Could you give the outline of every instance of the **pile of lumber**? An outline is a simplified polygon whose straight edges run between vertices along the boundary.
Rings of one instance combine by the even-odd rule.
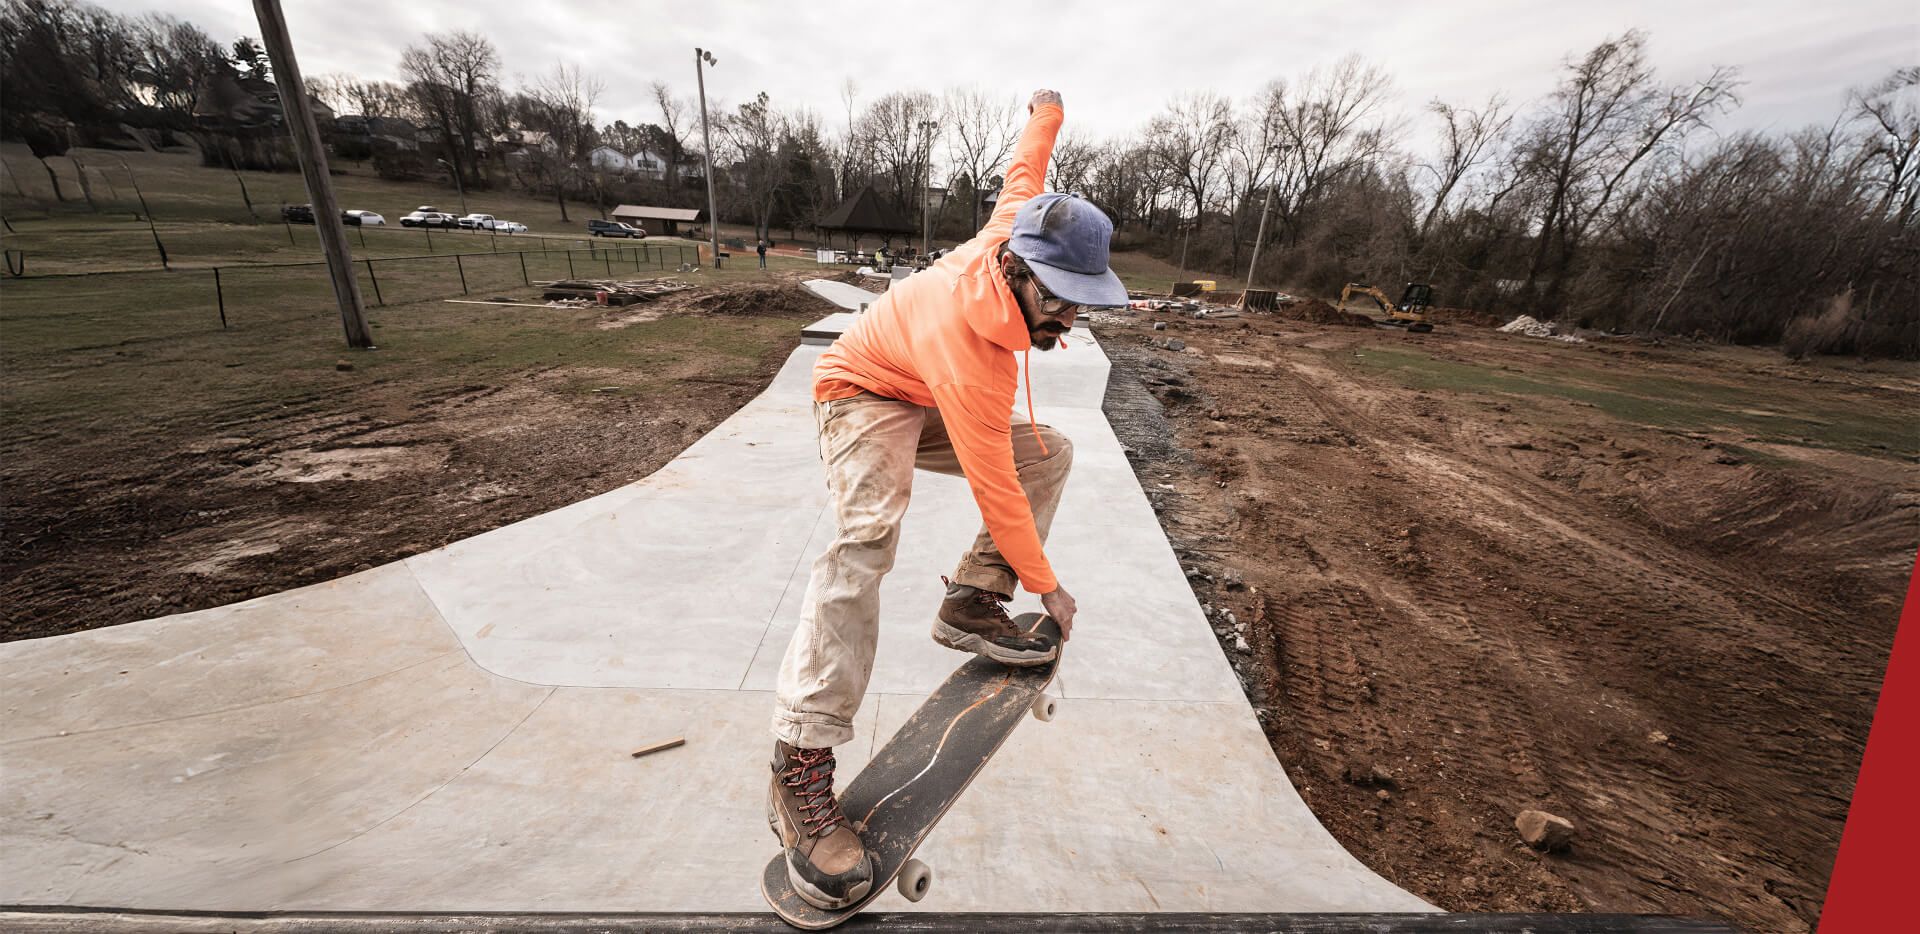
[[[623,306],[649,301],[660,296],[692,288],[689,284],[670,278],[655,278],[642,280],[588,279],[566,279],[543,284],[542,298],[550,302],[565,302],[569,304],[602,304],[612,306]]]

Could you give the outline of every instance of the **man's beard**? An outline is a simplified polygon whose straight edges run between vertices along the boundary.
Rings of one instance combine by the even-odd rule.
[[[1056,323],[1047,323],[1032,329],[1030,333],[1033,347],[1046,351],[1055,348],[1068,329]]]

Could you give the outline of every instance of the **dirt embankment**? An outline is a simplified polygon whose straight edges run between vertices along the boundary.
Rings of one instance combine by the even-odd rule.
[[[1448,910],[1596,910],[1713,915],[1762,931],[1807,931],[1818,917],[1916,542],[1913,464],[1828,451],[1836,470],[1761,460],[1710,437],[1613,420],[1578,402],[1442,389],[1418,391],[1361,366],[1367,355],[1440,351],[1451,364],[1551,375],[1558,354],[1605,353],[1598,348],[1534,348],[1521,339],[1460,329],[1427,335],[1312,327],[1259,315],[1239,322],[1179,321],[1184,354],[1151,344],[1145,328],[1102,328],[1114,367],[1107,409],[1192,578],[1293,782],[1337,839],[1386,877]],[[1526,807],[1571,818],[1579,833],[1569,852],[1543,856],[1519,844],[1512,821]],[[1698,377],[1706,384],[1759,377],[1699,356],[1662,362],[1668,378]],[[1813,396],[1836,389],[1782,381],[1782,392]]]
[[[327,580],[406,557],[605,492],[655,471],[762,390],[797,341],[800,323],[834,308],[794,283],[710,285],[629,308],[557,311],[510,309],[504,315],[551,315],[554,329],[624,328],[664,318],[753,316],[783,319],[765,328],[733,328],[738,340],[765,344],[743,370],[738,347],[716,348],[695,340],[675,340],[662,364],[568,364],[566,354],[475,383],[458,372],[427,372],[391,365],[403,375],[362,374],[326,389],[237,404],[210,421],[183,423],[136,440],[79,427],[33,439],[7,439],[0,471],[6,519],[0,545],[0,640],[47,636],[220,605]],[[594,338],[575,335],[562,344],[578,356],[592,349]]]

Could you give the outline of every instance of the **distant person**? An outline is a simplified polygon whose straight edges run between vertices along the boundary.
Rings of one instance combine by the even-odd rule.
[[[834,795],[835,747],[854,741],[854,720],[869,683],[878,642],[880,581],[891,567],[916,468],[966,478],[984,522],[946,587],[931,628],[935,643],[1013,666],[1034,666],[1056,658],[1059,646],[1014,624],[1003,605],[1019,585],[1038,596],[1066,639],[1073,626],[1076,604],[1055,575],[1042,549],[1072,463],[1072,445],[1061,432],[1014,414],[1020,353],[1055,348],[1082,308],[1124,306],[1129,296],[1108,263],[1112,223],[1101,209],[1080,198],[1041,190],[1064,113],[1058,93],[1036,90],[999,202],[985,228],[928,270],[895,283],[819,359],[813,374],[814,412],[836,520],[836,537],[814,564],[798,623],[780,666],[771,725],[777,741],[771,765],[769,819],[785,850],[788,877],[803,900],[827,910],[864,898],[876,880],[870,853]],[[1005,819],[1021,821],[1017,806]]]
[[[768,242],[764,239],[760,239],[757,243],[756,249],[760,269],[765,269],[767,265],[766,260],[768,249]]]
[[[885,271],[890,267],[891,263],[887,245],[884,244],[876,249],[874,256],[875,262],[875,269],[878,271]]]

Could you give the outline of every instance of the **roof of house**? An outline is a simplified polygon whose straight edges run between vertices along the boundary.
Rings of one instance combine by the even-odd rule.
[[[697,222],[703,220],[704,210],[695,208],[673,208],[622,204],[611,212],[612,217],[621,218],[630,217],[644,219],[683,222]]]
[[[814,226],[824,229],[882,233],[914,233],[918,228],[878,195],[871,185],[865,185],[818,221]]]

